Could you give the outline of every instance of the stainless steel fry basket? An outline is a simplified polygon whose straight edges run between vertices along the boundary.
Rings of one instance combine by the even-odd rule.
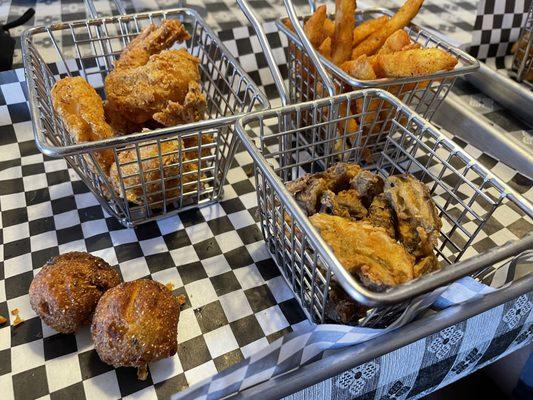
[[[225,178],[238,143],[233,132],[233,123],[239,114],[268,107],[268,101],[227,49],[193,9],[175,9],[54,24],[47,27],[37,27],[27,30],[21,38],[29,93],[29,99],[37,145],[44,154],[54,157],[64,157],[94,194],[106,211],[128,227],[189,208],[209,204],[220,199]],[[89,143],[75,143],[52,107],[51,88],[60,77],[81,75],[101,93],[104,80],[124,47],[145,27],[152,23],[159,23],[165,19],[179,19],[191,35],[191,39],[177,47],[184,47],[193,55],[200,59],[201,86],[207,100],[207,113],[206,120],[191,124],[142,132]],[[116,174],[108,177],[94,157],[104,151],[112,152],[116,166]],[[56,49],[52,60],[39,50],[42,45]],[[62,49],[71,45],[75,50],[75,59],[69,58]]]
[[[526,20],[519,37],[513,59],[513,68],[516,72],[518,81],[524,83],[533,88],[533,78],[529,75],[533,74],[533,4],[532,2]]]
[[[494,221],[494,214],[510,207],[530,220],[533,215],[533,206],[510,188],[420,116],[389,93],[381,90],[367,89],[306,103],[250,114],[239,119],[236,130],[254,160],[259,212],[263,234],[269,249],[281,272],[307,314],[315,323],[325,322],[325,312],[333,276],[351,298],[360,304],[381,308],[360,320],[361,324],[369,325],[389,313],[406,306],[405,302],[466,275],[473,273],[533,247],[533,237],[531,233],[518,241],[508,243],[478,255],[471,245],[483,228]],[[345,270],[286,189],[284,184],[305,174],[321,171],[332,165],[340,159],[357,163],[385,178],[393,174],[411,173],[427,185],[436,204],[443,223],[436,252],[442,269],[408,283],[377,292],[365,287]],[[384,103],[390,111],[388,120],[384,121],[384,146],[367,157],[350,147],[335,148],[339,133],[348,142],[362,142],[370,125],[375,123],[367,114],[373,116],[372,106],[375,102]],[[336,109],[352,110],[355,102],[361,102],[362,110],[359,114],[335,115]],[[357,118],[363,122],[355,132],[344,129],[351,118]],[[321,115],[331,116],[327,121],[322,121]],[[324,127],[331,134],[324,138]],[[325,153],[318,152],[318,148],[330,150]]]
[[[299,19],[290,0],[284,0],[290,19],[284,18],[277,21],[278,28],[288,37],[288,48],[289,94],[291,103],[295,104],[301,102],[309,101],[328,96],[323,87],[330,85],[319,78],[309,53],[315,53],[330,75],[335,93],[342,93],[365,88],[380,88],[390,92],[428,120],[430,120],[452,87],[457,77],[470,73],[479,68],[479,62],[470,55],[426,30],[412,23],[407,26],[406,30],[414,42],[418,43],[424,48],[439,48],[458,58],[458,64],[454,70],[427,75],[397,79],[386,78],[366,81],[356,79],[345,72],[322,56],[316,53],[300,28],[296,33],[291,30],[284,24],[287,20],[291,21],[293,27],[299,26],[300,21],[306,21],[311,15],[307,15]],[[360,22],[386,15],[391,15],[390,11],[379,8],[356,10],[356,21]]]

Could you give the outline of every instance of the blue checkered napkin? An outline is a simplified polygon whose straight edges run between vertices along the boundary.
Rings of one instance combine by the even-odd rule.
[[[220,398],[245,389],[302,366],[323,358],[326,351],[355,345],[371,339],[388,331],[387,329],[376,329],[338,325],[323,324],[308,326],[278,339],[262,350],[252,356],[212,377],[197,384],[182,392],[176,394],[172,397],[174,400],[191,398],[211,400]],[[474,298],[495,290],[469,277],[465,277],[451,284],[437,299],[432,307],[439,310]]]

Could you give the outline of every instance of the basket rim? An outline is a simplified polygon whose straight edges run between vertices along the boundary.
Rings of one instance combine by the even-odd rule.
[[[407,26],[416,32],[421,33],[429,39],[439,43],[441,48],[460,59],[464,64],[450,71],[445,71],[413,77],[397,78],[382,78],[374,80],[360,80],[353,77],[317,52],[317,55],[320,60],[335,77],[341,80],[343,84],[347,84],[357,88],[378,88],[391,85],[398,85],[451,77],[457,77],[472,73],[479,69],[480,65],[478,60],[460,48],[449,43],[444,37],[440,37],[412,22],[410,22]],[[304,47],[297,35],[286,27],[283,22],[289,20],[288,16],[276,19],[276,26],[287,36],[302,47]],[[369,13],[378,13],[391,17],[394,13],[387,9],[379,7],[370,7],[372,8],[356,9],[356,15],[363,15]],[[307,14],[299,17],[300,20],[305,20],[313,14]]]
[[[355,300],[369,306],[379,306],[396,304],[435,289],[501,260],[505,259],[533,246],[533,232],[516,241],[512,241],[472,257],[448,265],[436,271],[380,292],[366,288],[345,270],[331,249],[321,237],[283,183],[252,138],[246,132],[245,126],[251,121],[276,117],[308,107],[318,107],[337,104],[344,100],[352,100],[367,95],[373,95],[390,102],[400,111],[406,112],[409,116],[409,120],[421,124],[421,129],[430,132],[437,140],[446,144],[454,154],[459,156],[477,172],[484,175],[484,179],[489,181],[508,199],[517,205],[529,218],[533,218],[533,206],[530,202],[473,158],[462,148],[444,135],[437,128],[390,93],[381,89],[369,88],[289,106],[272,108],[268,110],[251,113],[238,119],[235,130],[254,161],[254,168],[259,168],[285,205],[290,208],[309,241],[316,247],[321,258],[336,276],[343,289]]]
[[[206,129],[215,129],[233,124],[238,118],[248,111],[243,111],[238,113],[181,125],[177,125],[128,134],[97,141],[77,143],[65,146],[59,146],[49,143],[43,133],[43,127],[40,117],[41,113],[37,104],[37,97],[35,79],[35,74],[30,62],[31,57],[32,37],[38,33],[68,29],[72,27],[93,26],[111,22],[117,23],[133,21],[137,18],[165,17],[169,15],[188,15],[194,17],[199,25],[203,27],[220,49],[221,52],[248,83],[244,89],[252,92],[253,97],[257,99],[257,106],[259,110],[270,109],[270,103],[267,97],[206,22],[195,9],[179,7],[171,9],[96,18],[57,23],[48,26],[42,25],[28,28],[21,34],[21,45],[28,91],[28,99],[34,134],[37,147],[44,154],[51,157],[62,157],[134,143],[165,138],[178,134],[179,135]],[[80,60],[74,56],[73,60]]]

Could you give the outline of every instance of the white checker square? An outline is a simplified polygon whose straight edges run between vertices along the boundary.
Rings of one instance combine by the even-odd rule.
[[[23,121],[25,122],[14,123],[13,126],[14,128],[19,142],[25,141],[34,140],[34,138],[33,125],[31,121]]]
[[[6,324],[6,325],[0,328],[0,351],[3,350],[10,348],[11,344],[11,338],[10,325]]]
[[[17,143],[2,145],[2,155],[3,161],[18,159],[20,158],[20,151],[19,147]],[[2,120],[3,114],[7,114],[7,111],[2,111],[5,110],[5,106],[0,106],[0,126],[9,124],[10,121],[9,117],[7,117],[7,123],[3,125]]]
[[[62,254],[67,252],[78,251],[86,251],[86,245],[84,240],[80,238],[80,240],[68,242],[64,244],[59,245],[59,253]]]
[[[235,159],[239,165],[247,165],[252,163],[253,161],[252,157],[250,155],[247,151],[240,151],[242,152],[238,152],[235,156]]]
[[[204,269],[208,276],[211,277],[230,271],[232,270],[224,255],[218,255],[201,261]]]
[[[11,353],[12,373],[15,374],[43,365],[45,361],[44,356],[43,340],[34,340],[34,341],[16,346],[11,348]]]
[[[122,274],[124,281],[130,281],[144,277],[150,274],[148,266],[144,257],[140,257],[135,259],[130,260],[120,263],[120,270]]]
[[[48,231],[41,234],[30,237],[31,249],[33,252],[57,246],[58,244],[56,232],[55,230],[51,230],[53,231]]]
[[[246,267],[236,269],[234,272],[241,286],[244,290],[264,284],[263,278],[255,265],[251,265]]]
[[[193,244],[201,242],[214,236],[213,235],[211,230],[206,222],[197,224],[196,224],[186,228],[185,229],[190,240]]]
[[[29,296],[30,295],[26,294],[21,296],[11,299],[7,301],[8,308],[10,312],[15,309],[18,309],[20,318],[27,320],[38,316],[31,307],[30,302]],[[15,317],[10,314],[9,318],[14,319]]]
[[[193,309],[203,306],[217,300],[218,297],[212,284],[209,278],[205,278],[200,280],[189,283],[185,287],[187,293]]]
[[[108,248],[94,251],[91,252],[92,255],[99,257],[105,260],[108,264],[112,265],[116,265],[118,264],[118,260],[117,260],[115,251],[113,247]]]
[[[254,261],[255,262],[261,261],[270,258],[270,254],[266,245],[264,241],[262,240],[246,245],[246,250],[247,248],[248,252]]]
[[[490,239],[499,246],[500,246],[506,243],[511,240],[516,240],[517,238],[513,233],[506,228],[504,228],[490,235]]]
[[[212,358],[215,358],[224,354],[231,351],[240,348],[229,325],[225,325],[221,327],[204,334],[204,338]]]
[[[6,301],[5,285],[5,281],[4,280],[0,280],[0,303]]]
[[[216,203],[209,206],[200,208],[200,212],[201,212],[205,220],[207,221],[221,217],[227,214],[225,212],[224,210],[220,204]],[[224,195],[224,199],[226,199],[226,195]]]
[[[23,182],[25,191],[29,191],[34,190],[46,188],[48,185],[47,181],[46,176],[43,172],[42,174],[37,174],[23,177]]]
[[[39,219],[53,216],[53,212],[51,202],[47,201],[40,203],[27,206],[28,220],[33,221]]]
[[[67,165],[64,159],[60,158],[58,159],[49,159],[45,162],[44,163],[44,168],[47,173],[53,172],[60,171],[67,169]]]
[[[227,215],[235,229],[239,229],[247,226],[255,224],[255,222],[250,213],[248,210],[243,210],[238,212]]]
[[[123,400],[157,400],[157,395],[154,386],[150,386],[143,389],[133,393],[125,397],[123,397]]]
[[[157,237],[152,239],[140,241],[139,243],[144,255],[146,256],[156,254],[169,251],[163,237]]]
[[[28,254],[23,254],[17,257],[11,258],[4,261],[4,270],[6,278],[14,276],[24,272],[30,271],[32,270],[32,266],[31,253],[26,253]]]
[[[72,183],[70,181],[66,182],[65,182],[55,185],[49,187],[50,197],[52,200],[73,195]]]
[[[76,204],[79,209],[85,208],[97,205],[99,204],[95,196],[90,192],[87,193],[77,194],[76,193],[75,198]]]
[[[108,228],[105,219],[96,219],[98,220],[93,220],[81,223],[81,227],[83,232],[84,238],[88,238],[99,234],[108,232]]]
[[[78,354],[88,351],[94,348],[94,345],[92,339],[90,330],[90,326],[87,325],[80,328],[75,334],[76,341],[78,352]]]
[[[43,338],[50,337],[54,335],[58,334],[58,332],[52,328],[47,325],[41,320],[41,324],[43,333]]]
[[[1,196],[1,200],[2,210],[5,211],[18,208],[23,207],[26,205],[25,194],[24,192],[20,192],[18,193],[10,194]]]
[[[182,343],[188,340],[198,336],[202,333],[196,318],[193,308],[189,308],[180,312],[178,327],[178,343]]]
[[[276,305],[261,311],[256,314],[258,322],[266,335],[269,335],[287,327],[289,324],[280,308]]]
[[[52,359],[46,362],[46,373],[48,381],[49,391],[53,392],[61,389],[81,381],[82,380],[80,367],[77,353],[76,352]]]
[[[242,202],[247,209],[249,209],[257,206],[257,194],[254,190],[254,192],[247,193],[240,196],[239,197]]]
[[[267,338],[263,337],[254,341],[241,348],[242,355],[246,358],[250,357],[255,354],[259,352],[268,346],[268,342]]]
[[[160,271],[156,272],[151,275],[152,279],[166,285],[166,284],[171,283],[174,288],[179,288],[183,286],[183,283],[180,275],[175,267],[173,267]]]
[[[243,246],[242,240],[241,239],[236,231],[229,231],[216,236],[217,242],[221,250],[225,253]]]
[[[62,229],[76,225],[80,224],[79,215],[77,209],[69,211],[54,215],[54,221],[57,230]]]
[[[112,240],[113,245],[117,246],[118,245],[127,243],[136,242],[137,241],[137,237],[135,233],[134,229],[119,229],[121,230],[110,231],[110,235]]]
[[[293,293],[286,283],[282,276],[278,276],[274,278],[267,281],[267,284],[274,297],[278,303],[291,299],[294,297]]]
[[[242,168],[234,168],[230,170],[229,171],[227,175],[227,181],[231,184],[242,181],[243,180],[248,179],[248,177]]]
[[[200,260],[193,246],[191,244],[190,246],[186,246],[182,248],[171,250],[170,253],[176,266],[183,265],[194,262],[196,262]]]
[[[120,391],[115,371],[113,370],[108,372],[83,381],[85,395],[87,400],[117,399],[121,397]]]
[[[239,197],[231,185],[230,186],[229,184],[224,186],[224,199],[222,200],[227,200]]]
[[[13,387],[12,374],[8,373],[9,374],[0,375],[0,386],[2,389],[2,400],[14,400],[14,394]],[[1,117],[1,112],[0,115]]]
[[[246,296],[242,290],[239,290],[220,296],[219,300],[226,316],[229,322],[233,322],[246,316],[253,314],[253,310],[251,308]]]
[[[185,376],[189,385],[192,385],[203,380],[212,376],[218,373],[218,372],[213,361],[211,360],[207,362],[185,372]]]
[[[166,380],[179,374],[183,372],[183,369],[177,353],[174,356],[154,362],[149,365],[150,372],[153,382],[157,384],[158,383]]]
[[[178,230],[183,229],[183,225],[178,215],[174,215],[167,218],[162,219],[157,221],[158,226],[162,235],[166,235],[166,234],[174,232]]]
[[[14,104],[21,103],[26,101],[20,82],[14,82],[12,83],[7,83],[2,85],[1,88],[6,104]]]
[[[25,238],[29,237],[29,224],[26,222],[24,222],[19,224],[6,227],[3,228],[3,237],[4,243],[8,243],[16,241]]]

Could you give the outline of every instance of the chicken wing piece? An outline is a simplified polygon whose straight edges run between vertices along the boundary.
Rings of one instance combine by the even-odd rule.
[[[106,139],[114,136],[114,132],[112,128],[105,120],[103,104],[102,100],[93,87],[83,77],[67,77],[56,82],[51,91],[51,95],[53,107],[60,117],[66,129],[77,143],[96,141]],[[100,164],[106,174],[114,160],[113,152],[110,150],[104,150],[94,154],[96,159]]]
[[[183,147],[181,140],[172,140],[161,143],[161,151],[157,143],[140,147],[140,160],[135,148],[129,150],[121,151],[118,156],[120,167],[115,163],[111,166],[109,178],[114,189],[120,194],[125,196],[127,200],[137,204],[147,204],[153,208],[163,208],[163,190],[165,193],[166,203],[172,202],[181,194],[197,190],[196,184],[198,176],[198,165],[194,162],[187,162],[186,153],[182,151],[180,156],[180,151]],[[160,152],[162,156],[162,164],[158,156]],[[125,193],[122,192],[121,180],[123,184]],[[143,190],[142,182],[147,190]],[[204,178],[203,173],[199,179]]]
[[[178,50],[165,50],[160,53],[151,56],[146,64],[133,68],[117,68],[108,75],[105,82],[106,97],[110,107],[118,112],[126,119],[137,124],[142,124],[152,119],[166,126],[198,121],[204,117],[206,106],[206,98],[200,91],[199,81],[200,77],[198,66],[199,59],[191,55],[184,49]]]
[[[143,29],[140,34],[135,37],[123,50],[119,58],[115,63],[115,69],[128,68],[134,68],[146,64],[151,56],[171,47],[175,43],[184,41],[190,39],[190,35],[179,21],[175,20],[164,20],[159,26],[152,24]]]
[[[374,197],[383,192],[384,186],[384,182],[382,178],[378,175],[371,172],[367,170],[361,170],[355,177],[351,179],[350,183],[351,187],[355,189],[360,198],[361,198],[366,206],[370,205]]]
[[[392,239],[396,240],[395,233],[394,218],[393,211],[388,201],[383,193],[375,197],[374,198],[368,210],[369,212],[367,221],[374,226],[383,228],[386,232]]]
[[[324,214],[316,214],[310,217],[310,221],[333,251],[335,255],[346,270],[351,274],[358,277],[365,286],[378,290],[382,290],[387,287],[394,286],[412,280],[414,276],[414,257],[407,253],[404,247],[389,236],[383,228],[376,227],[365,221],[350,221],[341,217]]]
[[[418,258],[433,255],[433,247],[436,246],[442,223],[428,189],[424,184],[410,174],[390,176],[387,180],[384,193],[394,209],[398,223],[398,230],[399,238],[409,252]]]
[[[355,220],[363,218],[367,215],[367,210],[362,203],[356,191],[352,189],[341,191],[337,194],[336,194],[329,190],[324,191],[320,200],[321,206],[319,212],[321,213],[334,215]]]

